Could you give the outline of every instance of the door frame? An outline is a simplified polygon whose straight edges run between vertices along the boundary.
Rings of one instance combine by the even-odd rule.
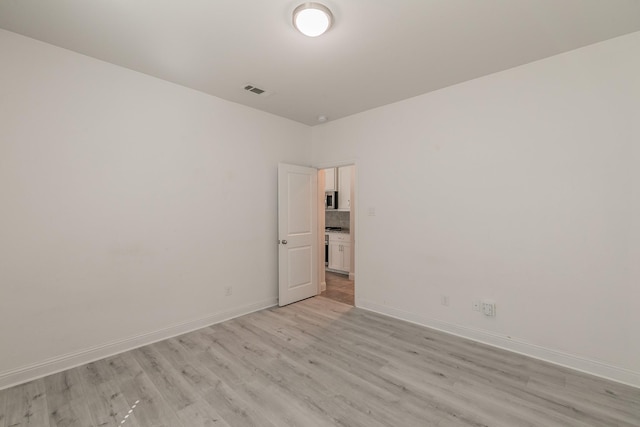
[[[349,278],[354,280],[354,306],[359,307],[358,292],[358,287],[355,280],[359,275],[360,267],[359,246],[360,222],[358,218],[360,214],[359,185],[359,162],[356,158],[350,160],[336,161],[317,163],[312,166],[320,171],[321,169],[346,166],[354,166],[355,170],[353,181],[354,192],[353,197],[354,202],[350,217],[350,225],[352,229],[355,228],[355,232],[352,236],[353,255],[352,260],[354,267],[353,273],[349,273]],[[326,289],[324,261],[325,210],[324,209],[324,176],[318,173],[318,196],[320,201],[318,204],[318,218],[319,236],[323,237],[318,239],[319,243],[319,250],[322,254],[321,264],[319,264],[318,273],[318,295]]]

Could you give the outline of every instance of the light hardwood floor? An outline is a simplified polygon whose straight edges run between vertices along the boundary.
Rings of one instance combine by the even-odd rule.
[[[353,306],[354,304],[355,288],[355,284],[353,280],[350,280],[348,274],[340,274],[329,271],[325,271],[326,290],[321,293],[320,295],[327,298]]]
[[[81,426],[168,427],[228,426],[471,426],[640,426],[640,390],[590,376],[338,303],[319,296],[287,307],[268,309],[56,374],[0,392],[0,427],[32,426],[43,427]]]

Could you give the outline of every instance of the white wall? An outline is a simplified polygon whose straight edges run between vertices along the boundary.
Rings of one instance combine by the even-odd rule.
[[[312,128],[314,164],[329,164],[357,158],[359,194],[357,284],[358,305],[640,386],[640,141],[640,33],[639,32]],[[483,296],[497,302],[497,318],[487,318],[472,310],[472,301]],[[440,305],[440,295],[450,296],[450,307]],[[368,208],[375,207],[377,216],[368,216]]]
[[[4,31],[0,32],[0,387],[116,351],[192,327],[275,303],[277,292],[277,162],[310,164],[310,128],[302,125]],[[233,295],[225,298],[222,286],[233,285]]]
[[[640,48],[639,32],[313,128],[313,163],[336,164],[357,159],[358,187],[358,305],[638,385],[640,385],[640,230]],[[305,126],[0,30],[0,365],[0,387],[214,321],[274,303],[277,291],[276,162],[310,163],[311,130]],[[471,301],[480,296],[496,300],[499,316],[490,320],[471,310]],[[234,285],[233,297],[222,296],[225,284]],[[450,307],[439,305],[442,294],[450,296]],[[368,207],[375,207],[377,216],[368,216]]]

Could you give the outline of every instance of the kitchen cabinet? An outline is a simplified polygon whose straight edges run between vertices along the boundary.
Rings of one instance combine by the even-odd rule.
[[[338,191],[337,184],[336,168],[325,168],[327,169],[323,169],[323,170],[325,174],[325,192],[332,191]]]
[[[342,233],[329,233],[329,260],[328,269],[339,271],[349,274],[351,266],[351,248],[350,235]]]
[[[343,211],[351,211],[352,181],[352,174],[353,166],[347,166],[343,167],[338,167],[338,210]]]

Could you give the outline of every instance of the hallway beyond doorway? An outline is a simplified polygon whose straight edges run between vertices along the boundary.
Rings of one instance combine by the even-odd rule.
[[[354,306],[354,280],[349,280],[349,275],[335,273],[327,270],[325,273],[326,286],[326,290],[319,295],[327,298],[353,306]]]

